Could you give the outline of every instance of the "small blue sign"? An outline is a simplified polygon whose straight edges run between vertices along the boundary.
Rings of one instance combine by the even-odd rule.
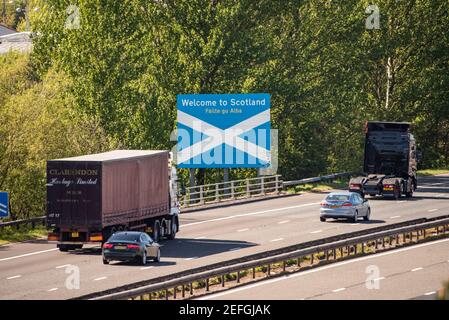
[[[0,218],[4,218],[9,216],[9,196],[7,192],[0,192]]]
[[[271,164],[270,141],[270,94],[186,94],[177,96],[178,119],[177,126],[178,130],[177,165],[181,168],[260,168],[267,167]]]

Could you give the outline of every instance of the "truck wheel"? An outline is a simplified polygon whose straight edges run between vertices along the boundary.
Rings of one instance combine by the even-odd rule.
[[[66,245],[58,245],[59,251],[64,252],[68,252],[69,250],[68,246]]]
[[[177,219],[175,218],[173,218],[171,224],[171,231],[169,237],[170,240],[174,240],[176,236],[177,228]]]
[[[394,191],[394,199],[397,200],[401,197],[401,190],[399,186],[396,186],[395,190]]]
[[[109,265],[109,260],[103,258],[103,264],[107,265],[108,263]]]
[[[413,196],[414,191],[415,187],[413,181],[412,183],[410,192],[406,192],[406,198],[412,198]]]

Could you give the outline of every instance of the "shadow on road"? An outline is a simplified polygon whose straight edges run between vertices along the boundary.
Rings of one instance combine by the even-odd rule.
[[[162,245],[161,252],[162,257],[186,259],[191,258],[197,258],[245,248],[250,247],[258,245],[257,244],[244,241],[230,240],[202,239],[180,238],[173,240],[164,240],[159,243]],[[100,256],[102,252],[100,247],[90,247],[67,252],[68,254],[81,255],[96,255]]]
[[[387,222],[384,220],[380,220],[372,219],[368,221],[365,221],[360,219],[360,220],[357,221],[357,224],[368,224],[366,225],[375,224],[382,224]],[[346,219],[339,219],[337,220],[328,220],[329,223],[335,223],[345,224],[352,223],[350,224],[354,223]]]
[[[441,193],[439,194],[447,193],[446,197],[440,197],[429,195],[422,194],[424,192],[420,190],[415,193],[412,198],[401,197],[400,199],[396,200],[392,198],[384,198],[380,196],[372,197],[365,197],[370,201],[389,201],[393,203],[393,202],[398,201],[405,201],[409,202],[425,200],[449,200],[449,192],[432,192],[435,193]]]
[[[228,240],[204,239],[200,239],[180,238],[173,241],[163,241],[164,246],[161,252],[163,257],[180,258],[188,259],[189,258],[198,258],[235,250],[256,246],[257,244],[244,241]]]
[[[147,267],[159,267],[176,265],[176,261],[163,261],[164,259],[165,258],[161,257],[161,261],[157,263],[149,260],[145,266],[141,265],[139,262],[129,261],[131,262],[121,261],[113,262],[115,261],[110,262],[109,266],[128,266]]]

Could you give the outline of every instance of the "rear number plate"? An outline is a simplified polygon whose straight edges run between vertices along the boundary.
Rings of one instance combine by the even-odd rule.
[[[340,208],[340,206],[336,205],[332,206],[330,206],[331,209],[335,209]]]
[[[71,235],[72,238],[78,238],[79,236],[79,232],[72,232]]]
[[[128,248],[125,246],[114,246],[114,249],[119,250],[125,250]]]
[[[384,190],[389,191],[393,191],[393,188],[391,187],[384,187]]]

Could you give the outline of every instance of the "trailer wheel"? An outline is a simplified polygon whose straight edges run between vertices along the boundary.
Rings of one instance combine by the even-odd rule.
[[[153,240],[157,243],[159,242],[160,238],[160,225],[159,221],[155,221],[153,229]]]
[[[178,229],[177,224],[177,220],[174,216],[171,222],[171,229],[169,237],[170,240],[174,240],[176,236],[176,233]]]

